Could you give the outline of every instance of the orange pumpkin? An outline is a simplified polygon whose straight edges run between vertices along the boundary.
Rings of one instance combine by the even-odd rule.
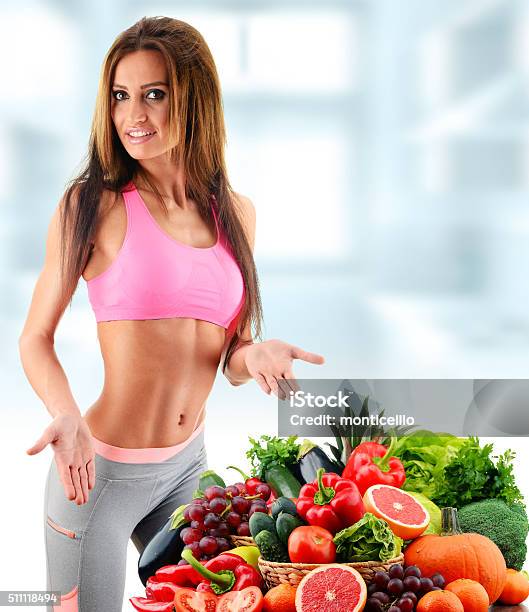
[[[498,547],[488,538],[479,534],[471,533],[460,533],[456,508],[442,508],[442,530],[441,535],[430,535],[422,536],[414,540],[405,550],[405,565],[418,565],[423,575],[430,576],[439,571],[448,583],[461,578],[471,579],[481,583],[487,592],[491,604],[498,599],[504,588],[506,577],[506,565],[502,554]]]

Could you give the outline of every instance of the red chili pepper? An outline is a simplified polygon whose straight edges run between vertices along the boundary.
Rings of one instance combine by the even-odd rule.
[[[323,527],[334,534],[344,528],[354,524],[365,514],[362,498],[355,483],[351,480],[345,479],[334,473],[324,473],[324,469],[320,468],[317,472],[317,479],[312,483],[304,485],[300,491],[296,506],[299,515],[311,525]]]
[[[266,484],[258,478],[254,477],[250,477],[242,471],[242,470],[235,466],[228,466],[227,470],[228,469],[233,469],[240,473],[243,478],[247,494],[251,496],[255,495],[257,486],[262,484]]]
[[[219,595],[225,592],[233,590],[240,590],[248,586],[256,586],[261,587],[261,577],[255,568],[245,562],[241,557],[232,554],[224,553],[209,561],[206,565],[201,565],[193,556],[190,550],[185,549],[182,553],[182,557],[195,568],[198,573],[202,575],[202,580],[197,586],[197,590],[204,591],[208,591],[208,587],[212,589],[215,594]]]
[[[370,486],[377,484],[385,484],[400,488],[406,479],[403,463],[397,458],[392,456],[398,439],[392,436],[389,448],[381,444],[373,442],[366,442],[357,446],[352,453],[342,474],[343,478],[349,478],[355,482],[362,496]]]
[[[177,589],[180,588],[177,584],[170,582],[157,582],[151,578],[147,579],[146,590],[146,596],[151,599],[161,602],[170,602],[174,601],[175,594]]]
[[[140,597],[133,597],[128,599],[136,611],[144,612],[173,612],[174,608],[174,602],[164,602],[156,601],[151,599]]]

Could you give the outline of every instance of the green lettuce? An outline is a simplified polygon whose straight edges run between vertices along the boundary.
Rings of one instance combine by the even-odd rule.
[[[355,562],[380,560],[385,562],[400,555],[403,543],[402,539],[394,535],[387,522],[374,516],[370,513],[366,513],[363,518],[353,525],[344,529],[336,534],[334,538],[338,559],[343,562]]]
[[[394,455],[402,461],[406,474],[406,480],[402,488],[408,491],[414,491],[422,494],[432,500],[436,500],[440,493],[439,488],[443,486],[444,474],[445,467],[454,459],[466,440],[452,435],[443,433],[437,434],[422,430],[399,439]]]

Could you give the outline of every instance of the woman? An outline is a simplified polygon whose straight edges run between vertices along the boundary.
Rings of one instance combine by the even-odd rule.
[[[263,391],[281,396],[295,386],[291,362],[296,358],[320,365],[324,359],[278,340],[253,342],[260,337],[261,305],[252,253],[255,230],[255,213],[250,200],[230,190],[224,159],[225,132],[220,88],[213,58],[202,36],[188,24],[170,18],[144,18],[117,37],[103,63],[86,168],[69,186],[50,223],[44,267],[39,277],[20,342],[21,359],[28,379],[54,419],[27,454],[39,454],[49,443],[54,451],[46,486],[44,519],[47,557],[47,588],[62,592],[62,610],[121,611],[124,588],[127,544],[130,537],[140,552],[176,507],[189,500],[206,463],[203,428],[206,401],[219,367],[234,386],[255,379]],[[53,348],[54,332],[82,274],[96,318],[105,371],[104,387],[98,399],[82,417]]]

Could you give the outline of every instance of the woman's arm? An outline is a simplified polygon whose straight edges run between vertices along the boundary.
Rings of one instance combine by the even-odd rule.
[[[323,357],[277,339],[254,343],[252,338],[250,326],[248,324],[242,335],[237,348],[232,354],[224,372],[226,377],[232,385],[241,385],[253,378],[264,392],[268,394],[274,393],[278,398],[285,399],[290,391],[295,392],[298,388],[292,368],[293,359],[300,359],[307,362],[320,365],[324,363]],[[243,196],[237,195],[241,208],[243,224],[249,243],[253,251],[255,239],[255,210],[251,201]],[[229,327],[226,341],[222,354],[222,360],[227,349],[229,340],[237,324],[237,318]]]
[[[82,417],[54,348],[54,336],[56,328],[71,298],[63,291],[60,275],[60,212],[65,200],[60,201],[49,224],[44,265],[35,287],[26,321],[19,339],[19,352],[24,371],[32,387],[45,405],[53,420],[33,446],[26,451],[30,456],[42,451],[49,443],[53,449],[58,471],[64,487],[66,496],[78,504],[88,502],[88,491],[95,485],[94,452],[90,430]]]
[[[237,386],[246,383],[252,378],[245,364],[245,356],[248,349],[253,343],[250,324],[248,324],[240,338],[239,345],[232,354],[224,372],[225,376],[232,385]],[[240,208],[240,213],[241,219],[246,235],[250,247],[253,253],[255,242],[256,218],[255,207],[250,199],[239,194],[236,194]],[[238,324],[238,317],[236,317],[227,330],[226,341],[222,353],[221,361],[222,363],[229,344],[229,340],[232,336]]]
[[[36,283],[26,321],[19,339],[19,351],[25,373],[31,385],[44,404],[50,414],[55,417],[61,414],[71,414],[80,415],[80,411],[72,395],[66,376],[54,350],[54,336],[56,328],[67,306],[70,296],[61,296],[61,284],[59,276],[59,251],[60,213],[61,203],[57,207],[49,224],[44,265]]]

